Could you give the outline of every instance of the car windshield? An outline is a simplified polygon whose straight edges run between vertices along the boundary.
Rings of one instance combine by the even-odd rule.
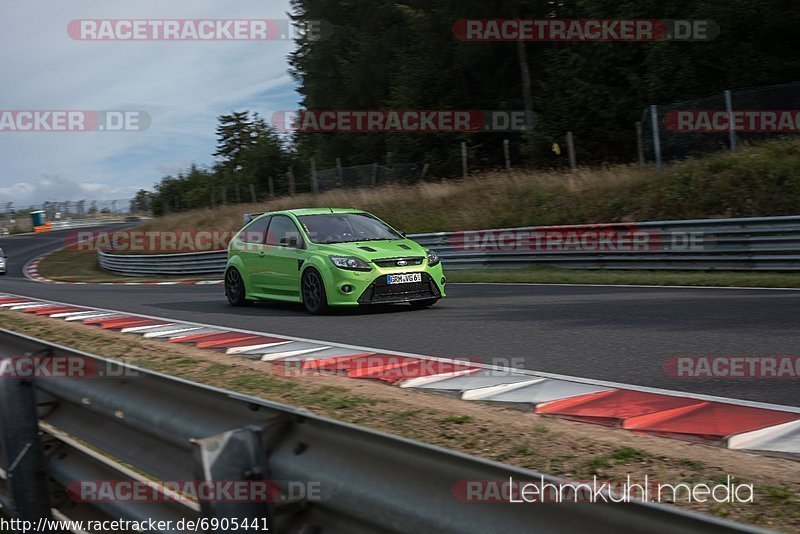
[[[308,215],[298,217],[311,241],[318,244],[322,244],[403,239],[386,224],[367,214],[359,213],[332,213],[330,214]]]

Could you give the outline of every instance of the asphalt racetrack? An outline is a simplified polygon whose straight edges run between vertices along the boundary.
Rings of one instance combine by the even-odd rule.
[[[342,343],[436,356],[478,358],[489,363],[506,364],[546,372],[800,407],[800,378],[729,379],[681,378],[670,376],[664,369],[665,361],[676,356],[799,356],[800,291],[718,289],[462,284],[448,286],[448,296],[431,309],[416,311],[405,305],[339,312],[325,316],[309,316],[301,306],[263,303],[245,309],[228,306],[222,285],[148,286],[58,285],[32,282],[25,278],[21,269],[30,259],[63,246],[64,231],[33,235],[0,238],[0,246],[9,258],[9,274],[0,278],[0,291],[75,304]]]

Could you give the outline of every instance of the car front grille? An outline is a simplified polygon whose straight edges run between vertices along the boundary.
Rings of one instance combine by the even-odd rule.
[[[400,267],[417,266],[422,265],[425,257],[399,257],[397,258],[390,258],[373,260],[374,264],[381,267]]]
[[[428,273],[421,273],[422,277],[422,281],[402,284],[386,284],[386,276],[377,277],[367,288],[358,299],[358,303],[365,304],[398,303],[403,302],[442,297],[434,281]]]

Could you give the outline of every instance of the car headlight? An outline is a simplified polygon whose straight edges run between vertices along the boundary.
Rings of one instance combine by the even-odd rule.
[[[441,259],[440,258],[434,251],[430,250],[428,250],[427,255],[427,259],[429,266],[434,266],[440,263]]]
[[[331,262],[337,267],[342,269],[358,271],[370,271],[371,267],[364,261],[358,258],[352,257],[330,256]]]

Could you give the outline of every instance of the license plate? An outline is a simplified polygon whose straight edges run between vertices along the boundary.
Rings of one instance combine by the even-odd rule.
[[[421,273],[410,273],[408,274],[402,274],[388,275],[386,280],[387,284],[398,284],[420,282],[422,281]]]

